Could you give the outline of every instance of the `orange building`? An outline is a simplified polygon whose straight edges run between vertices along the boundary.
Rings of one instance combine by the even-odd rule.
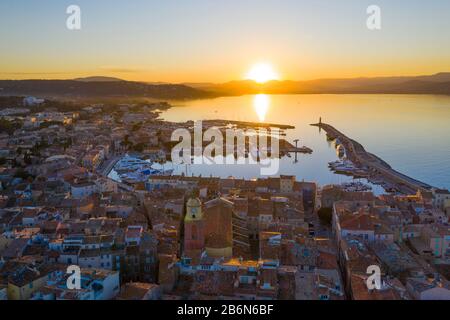
[[[184,221],[184,250],[185,254],[189,254],[195,252],[201,252],[204,248],[205,243],[204,224],[201,201],[197,198],[191,198],[187,201],[186,208],[186,213]]]
[[[217,258],[224,257],[232,257],[233,251],[233,203],[223,198],[216,198],[216,199],[206,202],[204,206],[205,232],[205,245],[208,256]]]

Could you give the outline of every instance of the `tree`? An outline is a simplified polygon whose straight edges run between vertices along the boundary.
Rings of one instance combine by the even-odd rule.
[[[10,121],[2,117],[1,119],[0,117],[0,132],[5,132],[10,135],[14,133],[14,131],[22,127],[22,123],[19,121]]]

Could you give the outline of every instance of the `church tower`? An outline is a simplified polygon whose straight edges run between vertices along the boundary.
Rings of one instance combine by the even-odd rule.
[[[204,222],[202,210],[202,206],[201,201],[197,198],[190,198],[187,202],[186,209],[186,213],[184,221],[184,249],[185,253],[194,251],[203,250],[205,242],[204,229]]]

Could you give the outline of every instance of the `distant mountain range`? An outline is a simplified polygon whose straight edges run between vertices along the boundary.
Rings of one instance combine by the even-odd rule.
[[[91,77],[87,77],[72,79],[76,81],[89,82],[109,82],[126,81],[124,80],[119,78],[102,76],[89,76]]]
[[[250,80],[234,81],[220,84],[204,83],[186,83],[188,86],[206,91],[211,91],[218,95],[231,95],[252,94],[264,92],[270,94],[304,94],[309,93],[313,94],[340,93],[362,93],[423,94],[450,94],[450,72],[431,75],[407,77],[385,77],[363,78],[333,79],[323,79],[303,81],[271,81],[261,84]]]
[[[108,78],[102,80],[97,77],[91,77],[74,80],[0,80],[0,95],[33,95],[41,97],[70,97],[79,98],[102,97],[136,97],[166,99],[193,99],[210,97],[213,94],[181,84],[163,84],[155,85],[112,78]]]
[[[192,99],[262,93],[273,94],[388,94],[437,94],[450,95],[450,72],[431,75],[406,77],[385,77],[363,78],[333,79],[323,79],[304,81],[271,81],[261,84],[250,80],[234,81],[219,84],[209,83],[193,83],[175,84],[155,82],[149,83],[122,80],[117,78],[97,76],[67,80],[0,80],[0,95],[34,95],[44,97],[62,96],[67,97],[136,97],[166,99]]]

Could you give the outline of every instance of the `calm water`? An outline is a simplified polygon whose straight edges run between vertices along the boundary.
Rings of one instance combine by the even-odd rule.
[[[412,95],[250,95],[244,96],[182,102],[174,102],[175,107],[163,112],[162,117],[167,120],[178,121],[209,119],[227,119],[249,121],[261,121],[294,125],[296,129],[287,131],[287,139],[291,142],[295,139],[300,139],[299,145],[306,145],[315,151],[310,155],[299,155],[299,162],[295,164],[293,158],[283,158],[280,167],[280,174],[295,174],[299,180],[315,181],[322,185],[329,183],[338,183],[351,180],[347,177],[331,173],[326,164],[337,159],[333,145],[327,142],[325,134],[309,124],[318,122],[319,118],[361,143],[369,151],[379,156],[386,161],[394,168],[403,173],[437,187],[450,188],[450,97],[444,96]],[[212,175],[224,177],[229,176],[251,178],[259,176],[259,166],[231,166],[189,165],[188,174],[208,176]],[[176,174],[187,169],[177,168]]]

